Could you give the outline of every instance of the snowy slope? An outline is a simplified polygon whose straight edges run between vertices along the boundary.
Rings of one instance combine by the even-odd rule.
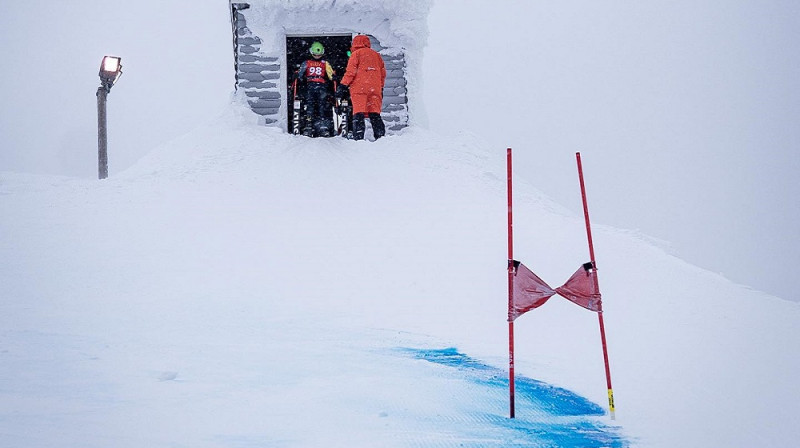
[[[101,182],[3,173],[0,177],[0,409],[0,446],[175,447],[316,446],[791,446],[800,435],[794,421],[800,412],[799,365],[795,355],[800,306],[737,286],[672,257],[634,233],[596,225],[594,230],[617,410],[615,423],[602,415],[606,393],[596,315],[558,298],[517,320],[517,369],[522,379],[516,422],[506,419],[505,149],[491,149],[470,134],[451,141],[418,127],[376,142],[305,139],[254,125],[247,112],[234,105],[217,120],[153,151],[128,171]],[[515,254],[550,284],[560,284],[588,257],[582,217],[574,216],[522,182],[515,184]],[[592,160],[584,159],[591,208]]]

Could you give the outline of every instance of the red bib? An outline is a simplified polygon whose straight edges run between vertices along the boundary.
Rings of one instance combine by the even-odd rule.
[[[326,83],[326,62],[322,60],[307,60],[306,65],[305,78],[306,76],[307,81],[311,82]]]

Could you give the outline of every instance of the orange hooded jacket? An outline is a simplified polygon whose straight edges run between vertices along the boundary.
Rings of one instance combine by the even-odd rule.
[[[362,95],[377,96],[377,103],[379,108],[382,101],[382,96],[386,75],[386,69],[382,58],[379,53],[371,49],[369,37],[365,35],[358,35],[353,38],[351,49],[351,55],[347,65],[346,72],[341,80],[341,84],[348,86],[350,91],[351,95]]]

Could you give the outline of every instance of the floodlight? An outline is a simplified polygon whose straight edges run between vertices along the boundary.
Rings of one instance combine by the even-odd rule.
[[[108,92],[122,74],[121,58],[113,56],[104,56],[101,63],[99,75],[103,86]]]
[[[106,106],[107,96],[112,87],[122,74],[121,58],[113,56],[104,56],[101,63],[99,74],[101,85],[97,90],[98,126],[98,163],[99,179],[106,179],[108,175],[107,141],[106,118]]]

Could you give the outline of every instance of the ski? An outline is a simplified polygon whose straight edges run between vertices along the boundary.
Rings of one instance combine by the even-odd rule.
[[[348,138],[348,132],[349,125],[347,113],[347,108],[349,107],[349,103],[347,99],[343,98],[337,100],[337,105],[339,117],[339,125],[337,130],[337,134],[342,136]]]
[[[350,122],[350,106],[348,98],[343,96],[342,98],[336,98],[336,106],[339,122],[336,134],[344,137],[348,139],[353,139],[353,134]]]
[[[293,83],[293,135],[299,135],[301,131],[300,120],[301,101],[297,95],[297,79],[295,79]]]

